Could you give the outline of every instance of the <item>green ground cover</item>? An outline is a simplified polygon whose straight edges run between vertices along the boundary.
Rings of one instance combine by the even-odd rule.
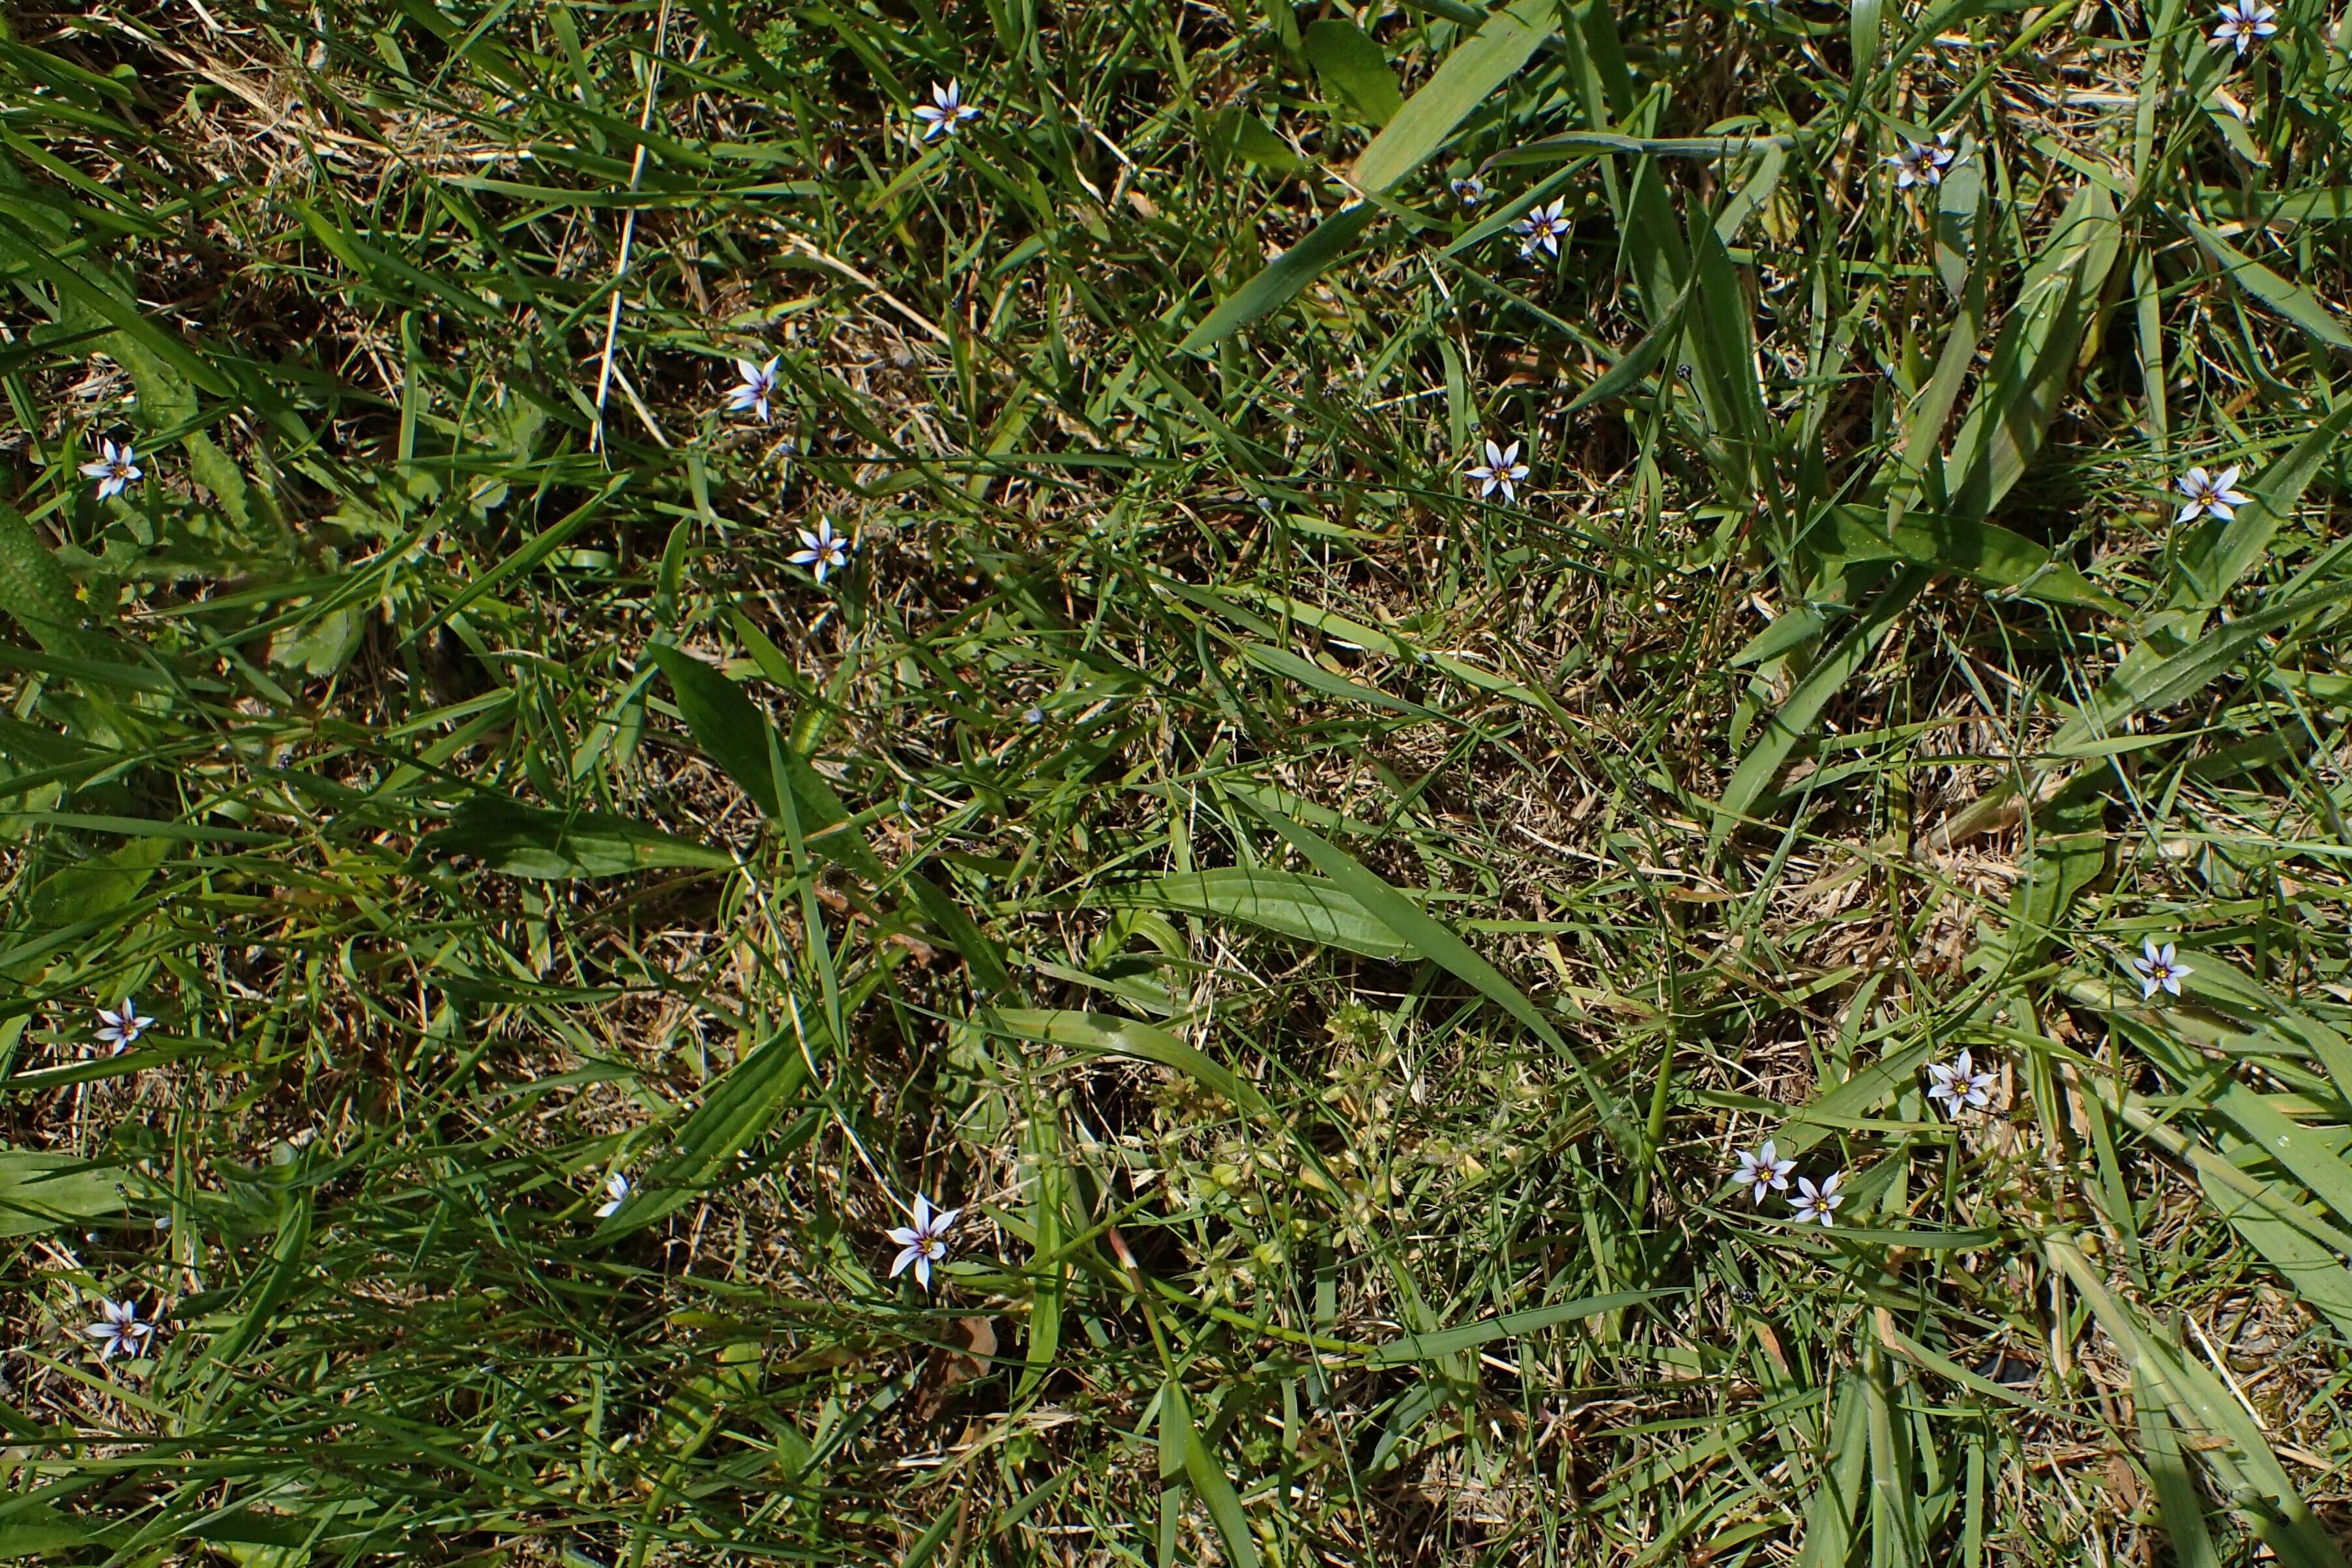
[[[0,1558],[77,1564],[1161,1564],[2338,1563],[2352,1542],[2352,31],[2321,4],[1857,0],[1409,0],[1402,8],[1014,0],[145,0],[85,8],[27,0],[0,35]]]

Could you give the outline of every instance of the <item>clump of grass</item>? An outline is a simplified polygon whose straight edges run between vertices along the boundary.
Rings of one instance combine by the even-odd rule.
[[[2347,56],[2320,14],[2126,9],[1444,3],[1404,9],[233,4],[11,16],[3,46],[1,577],[5,914],[0,1215],[8,1277],[0,1550],[68,1563],[958,1563],[2340,1562],[2352,1244],[2344,716]]]

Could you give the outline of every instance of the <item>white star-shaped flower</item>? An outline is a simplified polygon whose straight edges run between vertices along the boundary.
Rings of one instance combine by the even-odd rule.
[[[975,105],[965,102],[961,92],[960,81],[952,80],[944,87],[932,83],[932,103],[916,105],[912,113],[926,125],[921,139],[928,141],[940,136],[954,134],[961,122],[978,116],[981,111]]]
[[[2151,938],[2144,938],[2142,956],[2132,958],[2130,962],[2142,987],[2144,1002],[2152,999],[2159,988],[2177,998],[2181,994],[2180,978],[2193,972],[2189,967],[2177,961],[2175,944],[2168,942],[2159,948]]]
[[[1840,1190],[1843,1172],[1832,1172],[1818,1186],[1809,1178],[1799,1177],[1800,1193],[1789,1200],[1801,1225],[1810,1220],[1816,1220],[1825,1228],[1833,1225],[1832,1211],[1845,1200]]]
[[[1556,199],[1548,205],[1538,204],[1511,226],[1521,237],[1522,255],[1532,259],[1539,250],[1551,256],[1558,256],[1560,241],[1569,234],[1570,225],[1563,213],[1564,202]]]
[[[1468,476],[1478,483],[1481,499],[1489,497],[1499,489],[1507,504],[1516,503],[1516,485],[1529,476],[1529,467],[1519,460],[1521,445],[1515,440],[1505,448],[1488,439],[1484,444],[1485,461],[1467,468]]]
[[[1948,1115],[1957,1119],[1964,1104],[1982,1110],[1990,1104],[1990,1091],[1996,1079],[1994,1072],[1977,1071],[1969,1051],[1963,1049],[1949,1064],[1931,1063],[1927,1070],[1933,1082],[1927,1092],[1929,1098],[1942,1102]]]
[[[772,358],[762,365],[747,359],[740,359],[735,361],[740,379],[740,384],[730,391],[728,407],[731,412],[751,411],[764,423],[771,421],[770,400],[775,389],[779,359]]]
[[[596,1218],[609,1218],[619,1210],[632,1192],[632,1185],[625,1174],[614,1172],[607,1176],[604,1186],[606,1200],[594,1211]]]
[[[1475,205],[1485,198],[1486,191],[1482,180],[1475,174],[1452,180],[1450,188],[1458,204],[1465,209]]]
[[[119,445],[110,440],[102,439],[100,444],[100,457],[80,466],[80,473],[98,481],[96,495],[101,500],[121,493],[129,485],[139,480],[144,472],[137,465],[135,453],[129,442]]]
[[[2209,514],[2225,522],[2231,519],[2235,507],[2251,503],[2252,497],[2233,487],[2242,471],[2240,465],[2232,465],[2212,475],[2201,466],[2192,467],[2177,480],[2177,486],[2186,499],[2175,516],[2175,527],[2192,521],[2201,515]]]
[[[1739,1152],[1739,1165],[1733,1174],[1735,1183],[1751,1186],[1752,1202],[1759,1206],[1769,1190],[1785,1190],[1789,1185],[1789,1174],[1794,1169],[1794,1160],[1779,1159],[1775,1140],[1767,1140],[1756,1150]]]
[[[1938,186],[1945,172],[1954,160],[1955,154],[1950,146],[1950,131],[1938,132],[1931,143],[1906,141],[1899,152],[1884,160],[1895,170],[1895,184],[1898,189],[1906,189],[1922,181],[1932,186]]]
[[[913,1206],[912,1225],[888,1229],[887,1238],[902,1248],[888,1274],[895,1280],[911,1265],[922,1288],[929,1290],[932,1263],[944,1261],[947,1255],[945,1236],[961,1213],[960,1207],[934,1212],[927,1197],[919,1194]]]
[[[139,1038],[155,1020],[150,1017],[140,1014],[132,998],[126,995],[117,1009],[98,1009],[98,1017],[100,1024],[96,1039],[110,1047],[109,1055],[118,1054],[133,1045]]]
[[[136,1301],[103,1300],[101,1303],[102,1319],[87,1326],[83,1332],[99,1345],[100,1362],[108,1361],[119,1354],[133,1359],[143,1354],[155,1330],[155,1323],[139,1321]]]
[[[845,566],[851,543],[846,538],[835,533],[829,518],[821,517],[815,530],[800,530],[798,535],[804,548],[787,558],[791,563],[811,568],[817,582],[822,586],[829,570]]]
[[[2209,42],[2210,47],[2233,45],[2237,55],[2242,57],[2253,44],[2274,34],[2277,30],[2275,8],[2261,0],[2234,0],[2234,4],[2224,6],[2219,14],[2215,30]]]

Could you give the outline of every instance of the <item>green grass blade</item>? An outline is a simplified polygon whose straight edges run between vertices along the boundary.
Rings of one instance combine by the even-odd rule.
[[[1534,1334],[1541,1331],[1675,1294],[1672,1291],[1653,1290],[1612,1292],[1542,1307],[1526,1309],[1453,1328],[1405,1334],[1375,1347],[1367,1357],[1366,1365],[1377,1367],[1430,1362],[1502,1339]]]
[[[121,1218],[126,1210],[125,1192],[133,1178],[125,1170],[68,1155],[11,1147],[0,1147],[0,1238],[21,1237]]]
[[[1250,1114],[1275,1118],[1274,1109],[1252,1082],[1167,1031],[1134,1019],[1068,1009],[992,1009],[978,1016],[982,1026],[1013,1039],[1064,1047],[1086,1055],[1117,1056],[1158,1064],[1197,1080]]]
[[[1084,902],[1089,907],[1163,909],[1241,924],[1301,941],[1329,946],[1374,958],[1394,958],[1410,951],[1405,941],[1328,879],[1264,868],[1234,867],[1171,875],[1139,883],[1108,883],[1088,891]]]
[[[1569,1063],[1602,1124],[1624,1149],[1639,1146],[1614,1098],[1591,1075],[1570,1045],[1522,991],[1459,938],[1341,850],[1265,803],[1252,799],[1247,808],[1418,956],[1439,965],[1520,1021]]]
[[[2346,431],[2352,430],[2352,399],[2323,417],[2311,432],[2244,486],[2254,502],[2236,509],[2231,519],[2205,518],[2182,538],[2174,556],[2179,581],[2170,600],[2170,609],[2202,612],[2215,608],[2267,555],[2280,528],[2288,520],[2320,470],[2340,454]]]
[[[1374,204],[1359,202],[1325,217],[1311,233],[1265,266],[1213,309],[1178,345],[1180,351],[1201,354],[1286,304],[1342,256],[1381,211]]]
[[[533,880],[593,879],[656,869],[730,870],[737,863],[731,853],[675,836],[649,825],[603,813],[550,811],[507,799],[485,794],[468,797],[445,827],[419,841],[419,854],[467,856],[505,873]]]
[[[1257,1568],[1261,1561],[1247,1519],[1230,1477],[1206,1446],[1192,1417],[1181,1384],[1172,1379],[1161,1386],[1163,1422],[1171,1427],[1181,1453],[1184,1471],[1194,1490],[1207,1507],[1231,1562],[1238,1568]]]
[[[2248,614],[2211,630],[2175,653],[2126,660],[2087,704],[2055,734],[2047,749],[2062,757],[2104,743],[2135,716],[2171,706],[2205,688],[2223,676],[2272,632],[2352,595],[2351,581]]]
[[[1883,584],[1841,639],[1805,675],[1742,758],[1717,804],[1714,839],[1718,843],[1757,809],[1800,744],[1809,738],[1814,725],[1835,695],[1863,668],[1876,647],[1930,580],[1932,572],[1916,565],[1896,572]]]
[[[2142,1458],[2155,1488],[2164,1530],[2180,1568],[2222,1568],[2221,1560],[2212,1540],[2185,1454],[2161,1394],[2143,1372],[2136,1374],[2137,1412],[2142,1442]]]
[[[1345,101],[1364,121],[1375,126],[1386,125],[1400,110],[1404,98],[1380,47],[1354,22],[1342,17],[1328,17],[1311,24],[1303,34],[1303,53],[1328,92]]]
[[[2179,219],[2232,284],[2258,306],[2291,322],[2337,352],[2352,356],[2352,329],[2305,287],[2285,278],[2241,252],[2221,234],[2183,214]]]
[[[808,1057],[817,1043],[812,1040],[806,1051],[793,1029],[773,1033],[719,1078],[678,1127],[667,1153],[626,1204],[597,1225],[591,1244],[604,1244],[656,1223],[722,1186],[737,1169],[738,1156],[768,1131],[784,1106],[798,1096],[808,1079]]]
[[[1557,0],[1514,0],[1509,5],[1489,14],[1478,31],[1451,52],[1427,83],[1410,98],[1358,159],[1352,173],[1358,188],[1372,193],[1389,191],[1436,153],[1464,120],[1490,100],[1560,26],[1561,8]]]

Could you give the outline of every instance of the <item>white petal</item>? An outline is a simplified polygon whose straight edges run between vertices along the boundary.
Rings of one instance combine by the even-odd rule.
[[[901,1227],[892,1228],[885,1232],[887,1239],[903,1247],[912,1248],[918,1244],[920,1239],[919,1232],[911,1228]]]
[[[909,1246],[898,1254],[889,1272],[888,1278],[896,1279],[910,1266],[919,1263],[919,1253],[916,1248]]]
[[[962,1211],[960,1207],[941,1211],[935,1215],[931,1228],[932,1235],[942,1235],[955,1223]]]

